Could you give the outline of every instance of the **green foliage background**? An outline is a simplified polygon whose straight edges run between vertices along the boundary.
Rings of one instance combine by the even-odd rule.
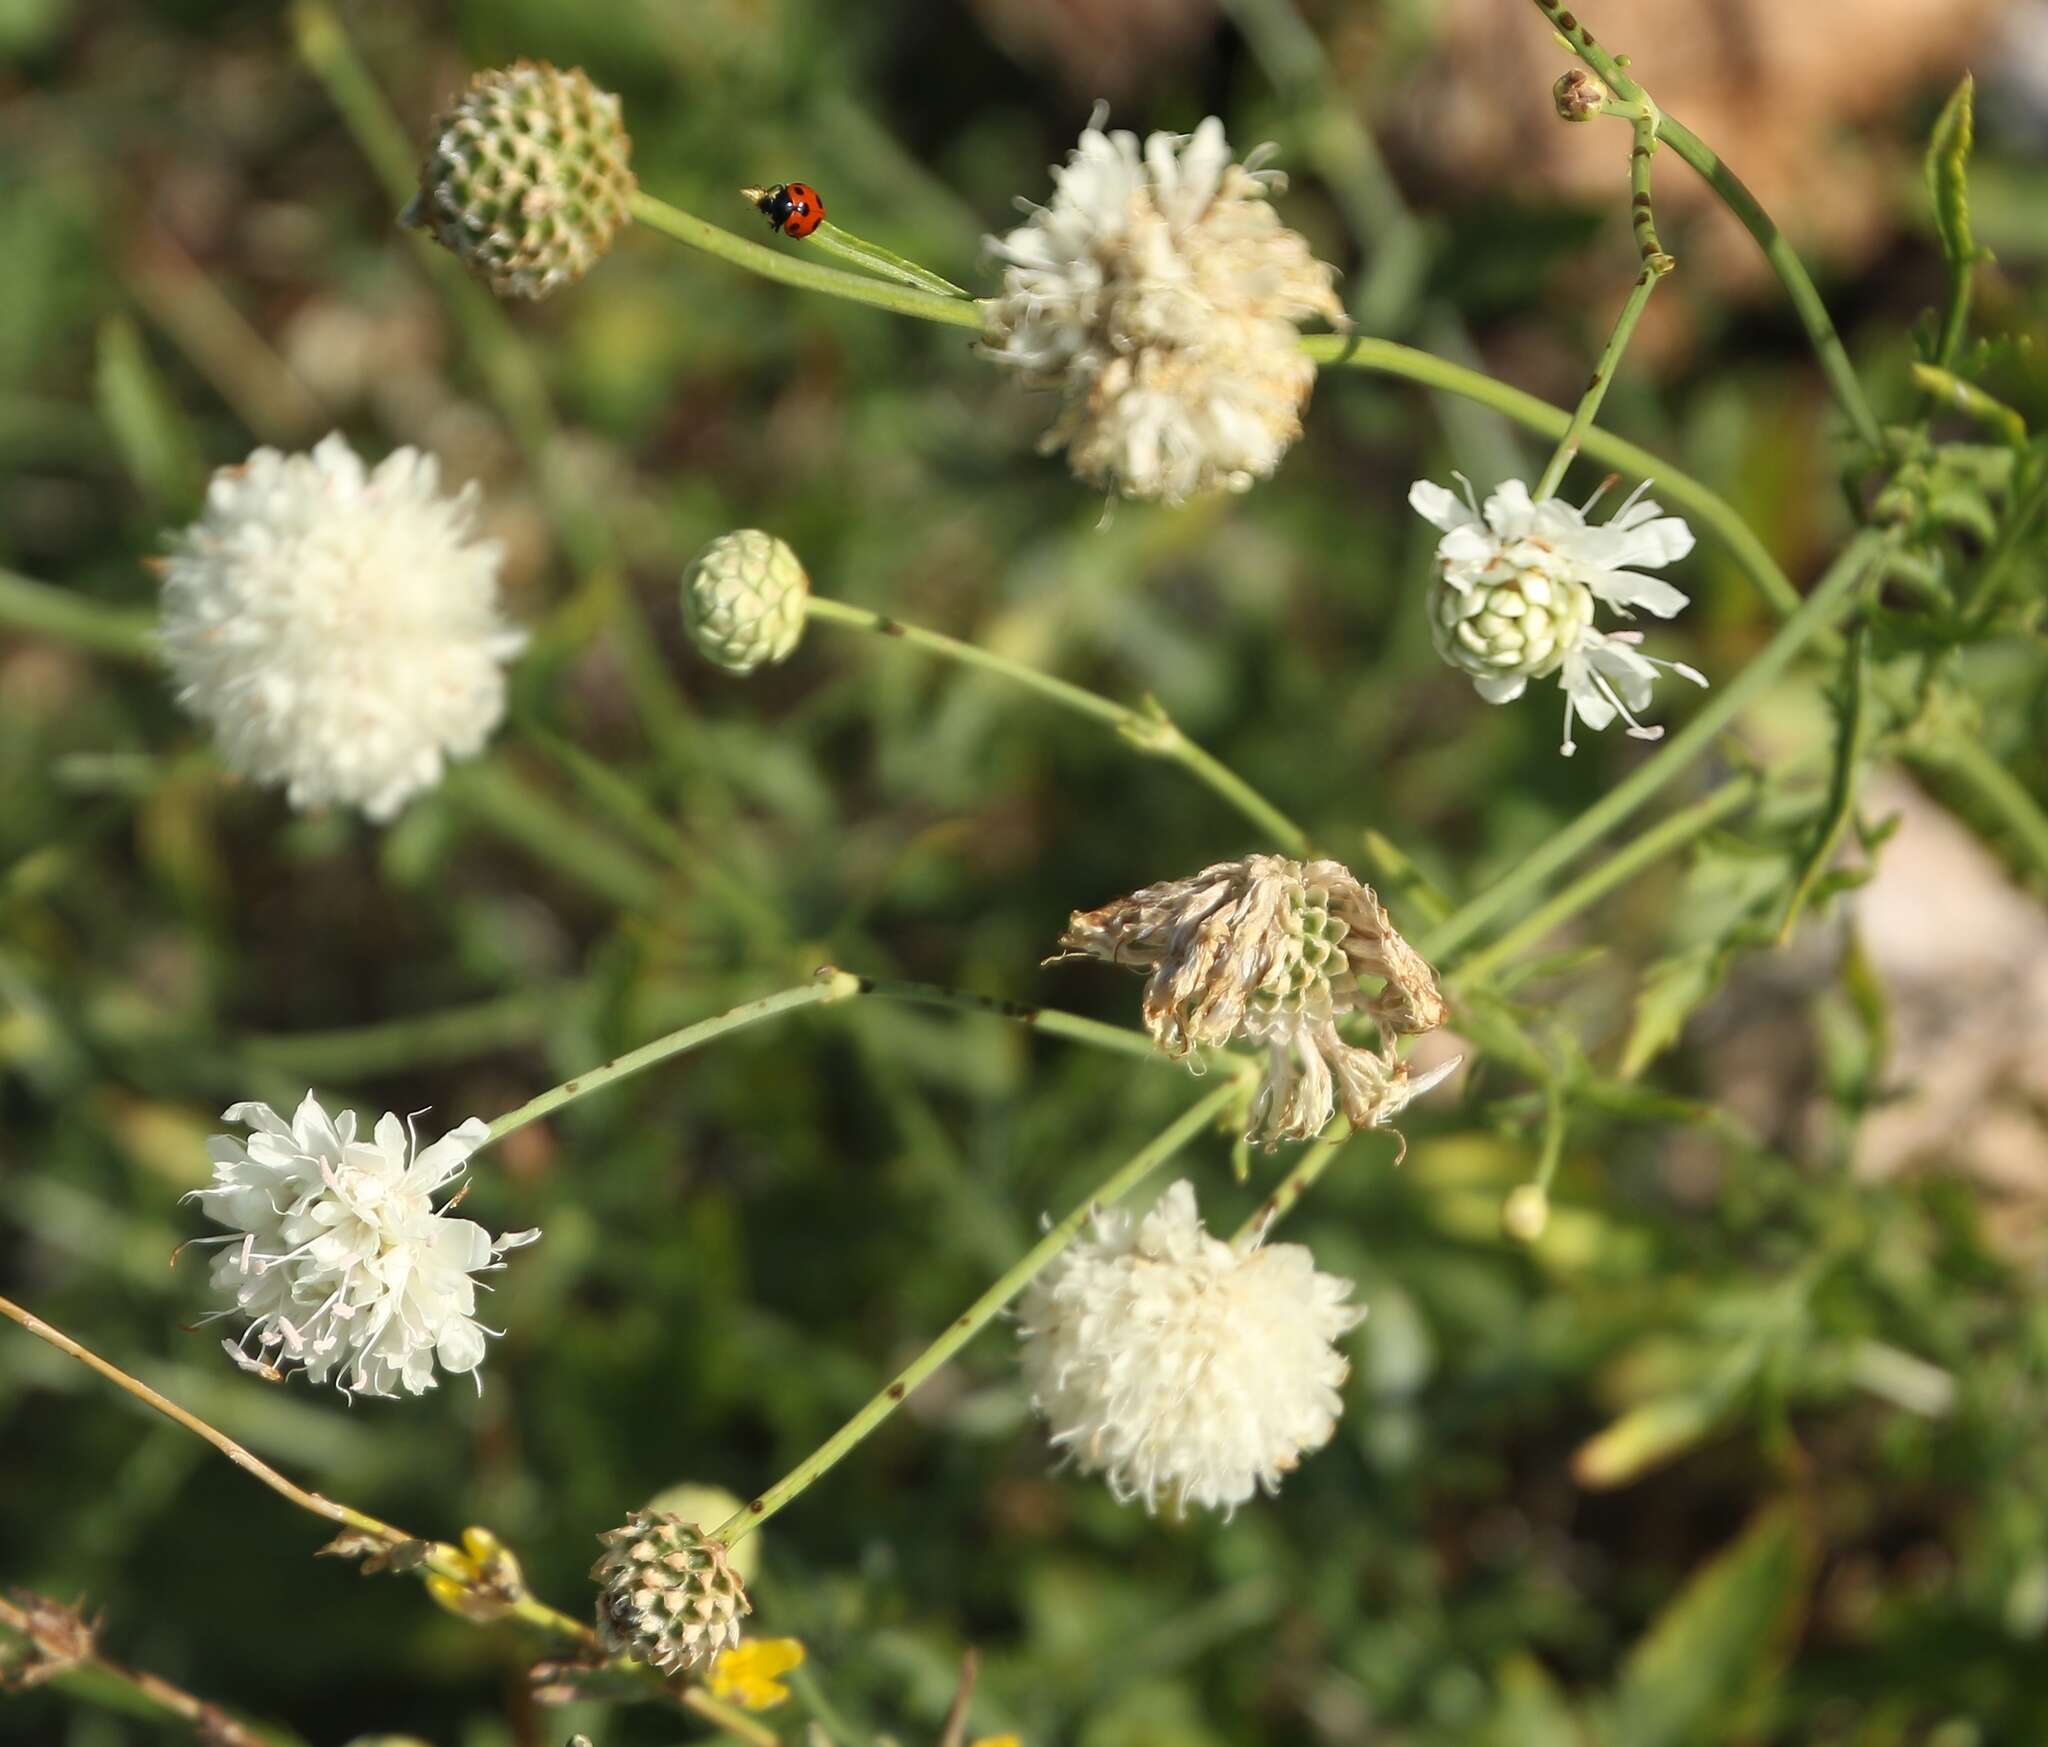
[[[0,36],[0,565],[145,609],[144,557],[193,509],[207,468],[342,427],[369,453],[417,441],[481,478],[512,548],[511,610],[539,633],[495,749],[384,832],[226,784],[149,668],[0,633],[0,1272],[8,1291],[325,1492],[432,1535],[486,1522],[520,1551],[539,1594],[580,1609],[596,1532],[681,1479],[755,1491],[823,1437],[1093,1181],[1188,1101],[1185,1078],[1031,1038],[997,1021],[860,1003],[747,1034],[519,1136],[478,1173],[472,1211],[548,1234],[499,1278],[487,1387],[400,1405],[261,1386],[183,1329],[207,1306],[191,1208],[216,1110],[241,1096],[491,1115],[612,1052],[833,963],[1132,1020],[1134,981],[1039,963],[1070,909],[1259,846],[1206,790],[1008,688],[821,626],[772,674],[726,679],[679,643],[678,570],[711,534],[752,524],[790,539],[823,591],[971,638],[1123,698],[1147,692],[1361,872],[1372,826],[1456,896],[1507,870],[1642,755],[1611,735],[1560,761],[1548,708],[1489,709],[1431,655],[1418,601],[1428,534],[1402,502],[1411,478],[1505,463],[1445,441],[1436,405],[1400,385],[1327,371],[1300,448],[1248,499],[1111,514],[1031,449],[1048,413],[942,331],[770,286],[642,235],[550,304],[474,325],[411,239],[272,5],[3,0]],[[1681,1047],[1631,1114],[1575,1117],[1552,1237],[1532,1253],[1499,1235],[1499,1201],[1530,1170],[1541,1101],[1487,1060],[1461,1100],[1420,1113],[1401,1169],[1380,1140],[1356,1143],[1288,1229],[1371,1305],[1337,1442],[1234,1523],[1153,1521],[1049,1466],[999,1329],[768,1530],[759,1624],[801,1638],[847,1736],[935,1740],[963,1648],[984,1653],[976,1731],[1094,1747],[1329,1742],[2025,1742],[2048,1734],[2048,1330],[2035,1275],[1992,1248],[1966,1180],[1850,1181],[1837,1146],[1790,1152],[1717,1135],[1718,1194],[1684,1197],[1662,1169],[1703,1071]],[[104,1608],[108,1649],[310,1743],[390,1731],[441,1743],[672,1741],[687,1723],[649,1711],[535,1713],[521,1694],[532,1646],[437,1613],[413,1584],[310,1558],[320,1527],[11,1327],[0,1331],[0,1578]],[[1071,143],[1084,107],[949,5],[775,0],[589,6],[360,7],[347,21],[415,139],[471,66],[524,55],[580,64],[624,97],[648,187],[740,229],[739,184],[804,177],[844,224],[981,288],[980,240]],[[1832,418],[1788,316],[1680,273],[1670,289],[1695,337],[1681,369],[1630,368],[1602,418],[1727,492],[1795,575],[1809,576],[1849,527],[1826,457]],[[1600,336],[1623,203],[1567,212],[1518,187],[1445,188],[1409,169],[1431,262],[1396,331],[1461,319],[1541,392],[1568,399]],[[1223,113],[1241,145],[1271,134],[1296,176],[1285,214],[1355,277],[1369,263],[1261,68],[1222,26],[1118,114],[1141,128]],[[1921,192],[1903,183],[1897,250],[1831,295],[1856,355],[1903,417],[1908,323],[1943,287]],[[2048,784],[2048,666],[2035,639],[1979,664],[1985,740],[2037,794]],[[1681,577],[1697,603],[1667,652],[1732,674],[1772,628],[1737,574],[1705,545]],[[50,1689],[0,1702],[0,1738],[99,1747],[166,1733]],[[1983,211],[1990,325],[2039,331],[2041,234]],[[360,368],[296,386],[278,348],[322,309],[385,323]],[[1622,968],[1668,950],[1677,869],[1613,899],[1595,933]],[[509,435],[489,359],[531,359],[561,418],[537,471]],[[1874,1352],[1911,1354],[1954,1377],[1953,1411],[1916,1417],[1862,1387]],[[1626,1025],[1625,978],[1566,984],[1536,1010],[1607,1051]],[[1186,1155],[1217,1226],[1251,1207],[1276,1161],[1234,1187],[1221,1137]],[[2048,186],[2020,143],[1980,128],[1979,161],[2039,202]],[[559,743],[590,755],[678,837],[636,829]],[[2038,425],[2048,399],[2040,358],[2013,360],[1999,386]],[[1866,1095],[1871,1028],[1846,1027],[1845,1106]]]

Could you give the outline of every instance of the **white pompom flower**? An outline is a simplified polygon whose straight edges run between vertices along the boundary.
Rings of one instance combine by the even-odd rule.
[[[191,1193],[212,1220],[233,1229],[213,1267],[212,1285],[235,1300],[217,1316],[246,1315],[250,1326],[224,1348],[242,1367],[275,1378],[298,1366],[312,1382],[372,1395],[420,1394],[437,1385],[436,1372],[475,1374],[485,1354],[485,1330],[476,1319],[476,1274],[494,1269],[503,1252],[537,1240],[538,1229],[492,1238],[482,1226],[436,1207],[435,1198],[459,1177],[489,1130],[475,1117],[425,1147],[418,1146],[408,1123],[390,1112],[362,1139],[352,1110],[331,1119],[310,1092],[288,1123],[266,1104],[246,1102],[229,1107],[224,1119],[250,1128],[247,1140],[224,1134],[212,1139],[213,1185]]]
[[[1096,1215],[1090,1233],[1067,1250],[1028,1291],[1019,1310],[1023,1371],[1053,1440],[1085,1472],[1100,1472],[1119,1501],[1232,1511],[1260,1490],[1275,1493],[1283,1476],[1330,1440],[1342,1411],[1341,1389],[1350,1367],[1334,1343],[1363,1319],[1365,1310],[1349,1303],[1350,1282],[1319,1272],[1304,1245],[1227,1243],[1205,1232],[1190,1183],[1175,1183],[1141,1220],[1113,1208]]]
[[[1486,701],[1505,704],[1521,696],[1530,680],[1557,675],[1566,698],[1562,753],[1572,755],[1574,719],[1598,731],[1620,716],[1632,737],[1657,740],[1664,730],[1641,722],[1658,672],[1668,670],[1704,688],[1707,679],[1691,666],[1642,655],[1639,632],[1603,632],[1593,625],[1597,604],[1631,618],[1637,610],[1670,619],[1689,599],[1670,583],[1644,572],[1681,560],[1695,544],[1687,523],[1645,497],[1646,482],[1603,524],[1587,520],[1600,492],[1581,507],[1552,496],[1536,503],[1522,481],[1506,481],[1478,507],[1466,485],[1464,499],[1429,481],[1415,481],[1408,498],[1412,508],[1441,531],[1428,606],[1432,636],[1443,659],[1470,675]]]
[[[161,642],[182,705],[210,725],[226,766],[257,783],[283,787],[296,808],[349,805],[382,823],[440,780],[446,761],[477,753],[503,715],[506,666],[525,638],[499,615],[499,546],[476,537],[477,488],[444,494],[435,458],[408,446],[369,469],[337,433],[303,456],[260,448],[244,464],[215,472],[201,518],[175,538],[163,571]]]
[[[1279,177],[1257,169],[1261,153],[1236,164],[1220,120],[1210,116],[1191,135],[1104,133],[1100,108],[1065,165],[1054,169],[1054,199],[988,248],[1006,263],[1003,294],[984,303],[987,355],[1020,370],[1027,385],[1058,390],[1064,409],[1040,446],[1049,452],[1065,447],[1073,472],[1085,482],[1129,497],[1174,502],[1217,490],[1242,491],[1271,474],[1297,436],[1316,370],[1299,345],[1299,325],[1312,318],[1347,326],[1330,267],[1315,258],[1303,237],[1282,225],[1268,199]]]

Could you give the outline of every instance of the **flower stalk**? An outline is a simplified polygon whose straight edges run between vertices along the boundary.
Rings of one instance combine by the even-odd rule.
[[[715,1537],[730,1546],[756,1529],[810,1487],[893,1414],[906,1398],[972,1339],[1082,1233],[1095,1211],[1120,1201],[1220,1115],[1228,1105],[1248,1095],[1248,1071],[1208,1093],[1111,1174],[955,1320],[951,1325],[843,1426],[788,1473],[717,1528]]]
[[[1578,453],[1653,291],[1676,263],[1660,246],[1653,215],[1650,168],[1657,141],[1658,115],[1646,100],[1633,107],[1630,164],[1632,220],[1641,260],[1640,269],[1570,421],[1532,494],[1540,502],[1554,493]],[[1606,105],[1606,113],[1628,113],[1628,109],[1611,98]]]
[[[1882,431],[1816,286],[1800,259],[1746,185],[1704,142],[1675,119],[1659,112],[1657,135],[1705,180],[1712,191],[1753,236],[1790,299],[1833,394],[1861,442],[1876,453],[1885,449]],[[1649,95],[1628,69],[1625,57],[1617,57],[1597,42],[1562,0],[1533,0],[1538,9],[1565,42],[1625,103],[1649,103]]]
[[[1234,772],[1182,733],[1155,698],[1147,698],[1143,707],[1132,708],[977,645],[842,602],[813,595],[805,603],[807,617],[913,645],[952,662],[999,675],[1079,715],[1106,724],[1143,754],[1176,762],[1253,823],[1275,843],[1296,855],[1308,854],[1308,833]]]

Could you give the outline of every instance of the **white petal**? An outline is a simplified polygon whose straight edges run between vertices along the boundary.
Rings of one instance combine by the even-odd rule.
[[[1504,540],[1518,537],[1527,532],[1534,518],[1535,510],[1526,484],[1517,480],[1510,480],[1502,483],[1487,499],[1484,506],[1485,521]]]
[[[1589,577],[1590,586],[1600,599],[1616,607],[1642,609],[1662,618],[1672,618],[1689,603],[1689,595],[1661,579],[1625,570],[1595,570]]]
[[[1526,688],[1526,676],[1509,676],[1475,677],[1474,682],[1475,688],[1486,702],[1496,704],[1505,704],[1518,699]]]
[[[1407,498],[1411,508],[1436,527],[1447,532],[1471,525],[1477,520],[1467,506],[1451,491],[1427,480],[1418,480],[1412,484]]]

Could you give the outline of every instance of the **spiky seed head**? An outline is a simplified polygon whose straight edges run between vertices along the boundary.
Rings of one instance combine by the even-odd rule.
[[[424,228],[502,295],[540,298],[581,277],[607,250],[627,218],[635,184],[619,98],[597,88],[580,69],[559,70],[547,63],[522,60],[508,67],[478,72],[452,109],[438,120],[417,193],[400,222]]]
[[[743,529],[720,535],[699,552],[683,574],[682,603],[686,628],[695,647],[712,663],[740,675],[786,659],[800,642],[810,581],[795,553],[784,541],[757,529]]]
[[[601,1588],[597,1609],[597,1631],[604,1648],[670,1674],[694,1667],[741,1640],[740,1622],[752,1609],[725,1545],[676,1515],[639,1509],[620,1527],[599,1536],[606,1549],[590,1573]]]

